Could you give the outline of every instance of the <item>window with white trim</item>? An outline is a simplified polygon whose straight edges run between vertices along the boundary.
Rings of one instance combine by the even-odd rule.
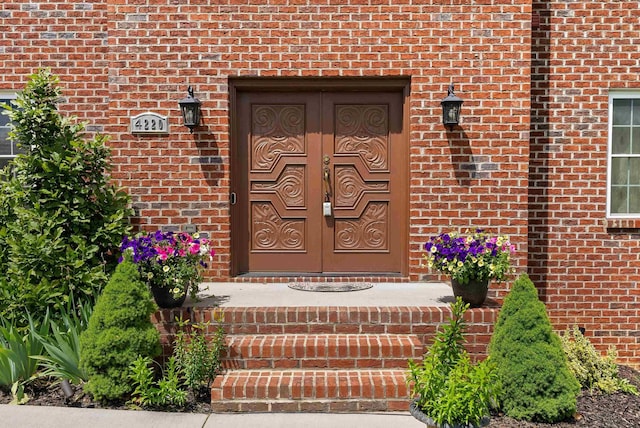
[[[611,92],[609,100],[608,188],[607,197],[607,213],[609,217],[640,218],[640,92]]]
[[[1,107],[2,105],[11,103],[15,99],[15,95],[11,94],[0,94],[0,168],[4,168],[20,151],[17,147],[15,143],[10,141],[8,137],[10,118],[4,113],[6,113],[5,109]]]

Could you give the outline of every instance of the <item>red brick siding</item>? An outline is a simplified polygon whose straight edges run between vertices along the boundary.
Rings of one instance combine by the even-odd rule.
[[[610,89],[640,89],[640,5],[638,1],[604,1],[592,2],[558,1],[533,1],[533,9],[540,17],[540,28],[533,31],[531,160],[530,165],[529,234],[529,272],[544,296],[550,314],[557,328],[575,324],[586,328],[587,337],[603,352],[609,345],[616,345],[621,361],[637,365],[640,354],[640,221],[606,221],[608,94]]]
[[[61,76],[68,102],[64,107],[110,135],[114,154],[114,177],[132,193],[140,228],[177,227],[193,223],[211,235],[219,251],[209,276],[215,280],[229,277],[229,116],[228,77],[241,76],[411,76],[410,119],[406,125],[410,141],[410,277],[417,280],[425,271],[420,266],[420,245],[431,235],[449,227],[483,226],[511,234],[519,249],[518,266],[524,271],[527,251],[527,185],[529,82],[530,2],[496,1],[474,6],[462,2],[425,5],[363,1],[318,3],[271,1],[266,5],[249,5],[244,2],[176,4],[170,1],[151,0],[143,4],[116,0],[97,2],[15,2],[3,11],[5,28],[0,56],[10,73],[3,73],[1,88],[20,89],[28,73],[40,66],[50,66]],[[129,133],[129,117],[148,110],[169,116],[172,129],[168,137],[135,137]],[[202,102],[205,126],[192,136],[181,125],[176,101],[184,96],[187,85],[192,85]],[[456,83],[456,93],[464,99],[462,128],[446,133],[440,121],[440,103],[450,82]]]
[[[359,1],[309,5],[305,2],[273,1],[264,6],[231,1],[216,5],[151,1],[142,6],[111,2],[109,19],[110,73],[110,127],[117,164],[116,175],[133,193],[141,227],[150,228],[196,224],[212,234],[219,250],[212,272],[212,278],[226,278],[229,274],[229,219],[227,199],[229,187],[229,104],[227,86],[229,76],[411,76],[411,101],[409,122],[411,183],[410,275],[415,280],[425,271],[419,267],[421,243],[443,228],[481,226],[511,234],[521,251],[517,266],[525,270],[527,239],[527,177],[528,143],[530,2],[503,1],[471,7],[466,4],[411,5],[409,1],[388,4]],[[128,117],[148,109],[169,115],[173,129],[170,138],[139,138],[128,134]],[[204,127],[192,136],[180,124],[176,103],[189,84],[203,102]],[[462,128],[447,135],[440,120],[440,103],[450,82],[455,82],[458,95],[465,99]],[[206,158],[210,163],[198,164],[197,158]]]
[[[420,6],[411,1],[271,1],[255,5],[229,0],[225,2],[153,0],[39,1],[17,0],[3,5],[0,40],[0,90],[18,90],[37,67],[48,66],[61,77],[67,102],[62,108],[92,122],[90,130],[103,131],[111,136],[117,180],[133,195],[139,227],[147,229],[194,224],[212,236],[219,253],[209,274],[212,279],[227,279],[230,265],[229,187],[230,163],[228,78],[239,76],[410,76],[410,112],[407,127],[410,142],[410,276],[412,280],[432,277],[420,267],[420,245],[430,236],[446,228],[480,226],[511,235],[518,248],[517,267],[521,272],[527,268],[542,292],[558,328],[577,321],[602,351],[610,344],[617,345],[624,362],[640,354],[638,318],[640,222],[605,222],[606,202],[607,91],[612,88],[638,88],[638,2],[613,0],[596,2],[509,0],[473,2],[443,0]],[[149,110],[170,116],[171,132],[167,137],[133,137],[128,130],[130,116]],[[186,85],[192,85],[203,104],[205,126],[192,135],[181,124],[176,102],[186,95]],[[447,134],[440,121],[440,103],[450,82],[456,83],[456,92],[464,101],[461,127]],[[540,28],[530,32],[532,6],[540,17]],[[492,287],[500,297],[508,285]]]
[[[23,88],[27,77],[41,67],[48,67],[59,76],[63,87],[64,102],[61,106],[62,110],[77,115],[80,119],[89,121],[88,131],[103,131],[108,121],[107,109],[109,100],[108,71],[110,66],[107,41],[107,3],[99,1],[65,0],[53,1],[33,1],[18,0],[3,2],[0,12],[0,62],[2,69],[0,76],[0,91],[17,91]]]

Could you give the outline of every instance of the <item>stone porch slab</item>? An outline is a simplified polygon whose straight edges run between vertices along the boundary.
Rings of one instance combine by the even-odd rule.
[[[199,307],[210,307],[214,306],[231,307],[296,307],[305,306],[320,307],[331,306],[368,307],[391,306],[447,306],[453,299],[453,294],[449,284],[438,282],[401,283],[374,283],[372,288],[364,290],[344,292],[315,292],[295,290],[288,287],[287,283],[243,283],[218,282],[201,284],[200,301],[196,302],[187,301],[184,305]]]

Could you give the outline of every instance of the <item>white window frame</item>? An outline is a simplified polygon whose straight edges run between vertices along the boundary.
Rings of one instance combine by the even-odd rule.
[[[0,100],[14,100],[17,98],[17,94],[14,92],[0,92]],[[0,153],[0,159],[14,159],[17,155],[18,154],[6,155],[1,155]],[[4,109],[0,107],[0,114],[4,114]],[[1,102],[0,102],[1,105],[3,103]]]
[[[640,213],[611,213],[612,183],[612,172],[613,156],[612,149],[613,143],[612,139],[613,135],[613,102],[617,99],[632,99],[640,101],[640,90],[636,90],[632,91],[628,90],[615,90],[609,92],[608,117],[608,132],[607,155],[607,187],[606,192],[607,198],[606,202],[607,218],[614,219],[640,219]],[[640,154],[630,154],[625,157],[640,157]]]

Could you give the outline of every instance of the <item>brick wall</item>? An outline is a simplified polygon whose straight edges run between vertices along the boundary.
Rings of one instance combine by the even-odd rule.
[[[564,328],[575,323],[585,328],[588,338],[603,351],[610,345],[616,345],[621,360],[637,365],[640,351],[640,221],[606,221],[608,94],[610,89],[640,89],[640,5],[638,1],[543,1],[533,0],[533,9],[540,17],[540,27],[533,32],[531,143],[529,225],[529,270],[532,278],[542,292],[556,327]]]
[[[192,0],[184,3],[171,0],[34,1],[18,0],[3,5],[0,40],[0,90],[19,90],[35,68],[48,65],[62,79],[66,100],[63,109],[91,121],[91,131],[103,131],[111,136],[117,180],[132,194],[139,228],[198,226],[213,237],[219,253],[209,274],[212,279],[226,279],[230,271],[230,227],[228,202],[230,162],[228,77],[242,76],[410,76],[410,112],[407,126],[410,142],[410,276],[412,280],[433,278],[420,267],[420,246],[428,237],[446,228],[479,226],[510,235],[518,247],[517,268],[527,270],[541,290],[558,328],[577,321],[602,351],[610,344],[617,345],[623,362],[638,354],[639,222],[605,222],[607,118],[607,90],[638,87],[638,2],[613,0],[596,2],[510,0],[480,1],[442,0],[419,6],[416,1],[326,0],[321,1],[269,0],[264,2]],[[148,110],[169,116],[171,132],[167,137],[133,137],[129,132],[129,117]],[[184,97],[190,84],[203,103],[204,126],[192,135],[182,126],[176,101]],[[464,101],[461,127],[447,133],[440,122],[440,103],[450,82]],[[532,6],[541,24],[530,32]],[[507,285],[493,287],[494,296],[502,297]]]
[[[411,76],[411,100],[409,124],[411,184],[410,277],[417,280],[425,271],[420,266],[420,245],[430,236],[449,227],[481,226],[512,235],[519,248],[518,267],[525,269],[527,246],[527,173],[528,145],[530,2],[494,1],[471,5],[466,2],[444,1],[415,6],[412,1],[326,1],[320,2],[270,1],[258,6],[239,1],[178,3],[168,0],[141,2],[106,0],[99,2],[18,1],[4,7],[1,58],[5,66],[0,89],[21,89],[27,75],[40,66],[49,66],[61,77],[67,98],[63,108],[91,121],[91,130],[104,131],[111,137],[115,178],[132,193],[139,228],[176,227],[193,224],[210,234],[220,251],[209,276],[216,280],[229,276],[229,116],[228,77],[240,76]],[[149,110],[168,116],[172,132],[167,137],[140,137],[129,134],[129,117]],[[186,95],[186,85],[192,85],[203,103],[204,127],[191,136],[181,124],[176,102]],[[462,127],[447,134],[440,121],[440,103],[450,82],[455,82],[457,94],[464,99]]]
[[[110,66],[110,127],[117,164],[116,175],[133,193],[141,227],[149,228],[198,224],[211,233],[220,251],[211,277],[224,279],[229,273],[229,219],[227,199],[229,182],[229,122],[228,78],[238,76],[411,76],[410,137],[411,199],[411,277],[416,280],[422,273],[419,248],[427,237],[453,225],[457,227],[482,226],[512,235],[520,250],[518,264],[523,270],[526,262],[528,145],[530,2],[495,1],[471,6],[466,2],[443,1],[419,7],[409,2],[332,1],[318,2],[270,1],[263,5],[232,1],[211,5],[204,1],[185,4],[154,0],[138,6],[132,2],[110,2],[109,26]],[[170,116],[172,131],[169,138],[139,138],[128,134],[128,117],[148,109]],[[202,102],[205,125],[192,136],[180,124],[176,102],[185,95],[186,85],[192,85]],[[464,99],[462,128],[447,134],[440,121],[440,103],[450,82],[455,82],[457,94]]]
[[[2,69],[0,76],[0,91],[17,91],[23,88],[28,75],[32,74],[38,67],[48,67],[59,76],[64,89],[62,109],[90,122],[89,131],[103,131],[108,121],[107,110],[109,99],[108,74],[109,66],[107,35],[107,3],[99,1],[65,0],[51,1],[33,1],[17,0],[3,2],[0,11],[0,62]]]

